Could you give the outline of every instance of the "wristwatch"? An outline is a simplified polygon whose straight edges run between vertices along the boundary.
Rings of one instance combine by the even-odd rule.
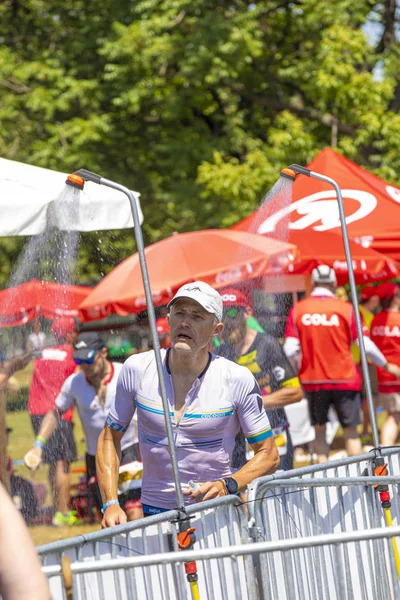
[[[234,478],[230,477],[226,478],[224,478],[224,480],[226,488],[228,494],[233,495],[238,493],[238,489],[239,487],[237,482]]]

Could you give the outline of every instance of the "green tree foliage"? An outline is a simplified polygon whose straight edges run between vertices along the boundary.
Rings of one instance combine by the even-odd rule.
[[[347,156],[394,183],[400,184],[400,75],[399,46],[396,36],[399,18],[394,0],[337,0],[333,2],[269,0],[250,2],[238,0],[90,0],[4,0],[0,5],[0,141],[3,157],[68,172],[83,166],[141,192],[146,243],[150,243],[178,231],[230,225],[253,210],[276,179],[281,168],[293,162],[306,164],[324,147],[332,144]],[[126,232],[103,232],[83,236],[79,265],[80,280],[96,279],[135,250],[132,236]],[[0,280],[4,283],[10,258],[22,243],[0,240],[1,265]]]

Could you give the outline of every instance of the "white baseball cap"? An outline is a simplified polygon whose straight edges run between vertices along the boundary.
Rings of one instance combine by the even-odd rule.
[[[173,299],[169,302],[168,307],[169,309],[179,298],[189,298],[195,301],[203,307],[206,311],[215,315],[220,323],[222,321],[223,309],[223,303],[221,295],[216,290],[206,283],[201,281],[194,281],[196,282],[186,284],[179,288]]]
[[[332,286],[336,286],[337,282],[336,275],[334,269],[333,269],[327,265],[320,265],[313,269],[311,276],[312,282],[317,285],[321,285],[326,284]]]

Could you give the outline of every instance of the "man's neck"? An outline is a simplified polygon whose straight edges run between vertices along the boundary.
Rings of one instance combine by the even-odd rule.
[[[246,353],[253,343],[257,335],[257,331],[253,329],[246,327],[244,334],[238,341],[234,346],[235,354],[240,356]]]
[[[322,296],[335,297],[333,290],[326,287],[317,285],[313,289],[311,293],[311,296]]]
[[[107,360],[105,360],[104,370],[103,368],[102,371],[96,378],[89,382],[92,387],[98,392],[101,385],[110,377],[111,371],[111,363]]]
[[[169,368],[171,375],[179,375],[195,379],[203,372],[207,365],[209,360],[209,354],[208,349],[204,348],[196,352],[190,352],[178,351],[173,348],[172,347],[168,354]]]

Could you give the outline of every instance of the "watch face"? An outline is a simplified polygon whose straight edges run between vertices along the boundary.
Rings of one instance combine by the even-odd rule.
[[[227,489],[229,494],[236,494],[238,490],[238,483],[232,478],[226,478],[225,480]]]

